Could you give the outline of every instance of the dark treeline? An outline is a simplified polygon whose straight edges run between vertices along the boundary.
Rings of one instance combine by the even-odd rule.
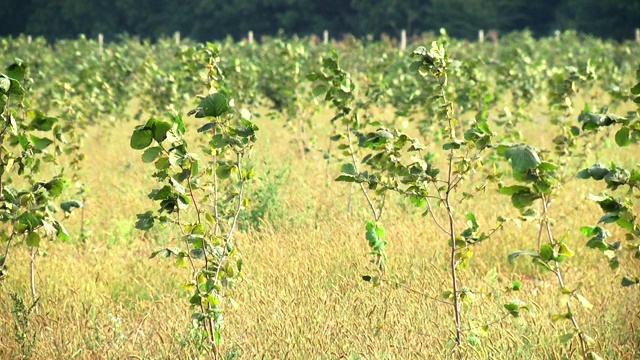
[[[640,0],[393,0],[236,0],[232,1],[212,0],[29,0],[16,1],[4,0],[0,16],[0,36],[24,34],[44,36],[48,39],[73,38],[82,33],[92,37],[102,32],[107,36],[126,33],[152,39],[179,31],[184,35],[201,41],[219,39],[229,36],[236,38],[244,37],[250,29],[258,36],[276,34],[280,29],[287,34],[319,34],[327,28],[333,36],[349,33],[359,37],[371,34],[396,34],[403,28],[411,35],[444,28],[453,36],[464,38],[475,38],[479,29],[496,30],[501,33],[516,30],[529,29],[537,36],[549,35],[555,30],[573,29],[601,37],[621,40],[633,37],[634,29],[640,25]]]

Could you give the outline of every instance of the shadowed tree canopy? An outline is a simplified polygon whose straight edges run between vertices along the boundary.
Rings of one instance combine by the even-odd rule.
[[[287,34],[319,34],[326,29],[334,36],[350,33],[356,36],[377,35],[381,33],[396,34],[403,29],[413,34],[437,30],[443,26],[453,37],[476,38],[478,29],[493,30],[501,32],[528,29],[538,36],[548,35],[555,30],[573,29],[602,37],[621,40],[633,37],[635,27],[640,26],[640,1],[598,0],[541,0],[537,1],[517,0],[325,0],[321,2],[306,0],[238,0],[234,1],[208,0],[91,0],[24,0],[19,2],[5,3],[0,12],[0,36],[27,34],[52,39],[77,37],[80,33],[91,37],[103,32],[107,37],[125,33],[153,39],[171,34],[176,31],[200,41],[220,39],[229,36],[240,39],[251,29],[257,36],[274,35],[281,31]]]

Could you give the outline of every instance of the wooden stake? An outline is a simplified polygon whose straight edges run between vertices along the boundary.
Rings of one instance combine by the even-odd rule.
[[[328,44],[329,40],[329,34],[328,30],[324,30],[323,35],[323,42],[325,45]]]
[[[640,44],[640,28],[636,28],[635,31],[635,38],[636,42],[639,42]]]
[[[103,52],[104,41],[104,37],[102,33],[99,33],[98,35],[99,53],[102,54]]]
[[[247,35],[248,41],[251,45],[254,41],[254,35],[253,31],[248,31],[248,37]]]
[[[482,44],[483,43],[484,43],[485,38],[485,34],[483,29],[482,29],[478,31],[478,42]]]
[[[403,29],[401,32],[400,47],[402,51],[405,51],[407,46],[407,35],[406,30]]]
[[[27,37],[27,41],[30,45],[32,42],[32,37],[33,36],[29,35]]]
[[[174,34],[175,43],[176,45],[180,45],[181,39],[181,35],[180,31],[176,31]]]

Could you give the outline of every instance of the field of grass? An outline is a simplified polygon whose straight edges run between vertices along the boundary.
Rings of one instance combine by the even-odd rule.
[[[245,264],[244,277],[232,293],[238,307],[227,305],[224,352],[227,359],[446,359],[452,357],[453,315],[451,307],[436,300],[449,288],[447,238],[408,204],[393,196],[382,220],[387,228],[390,281],[376,288],[360,278],[367,273],[368,247],[364,239],[365,203],[357,191],[348,212],[349,185],[331,181],[339,172],[339,164],[330,165],[328,173],[320,152],[300,153],[278,121],[262,118],[256,120],[261,129],[253,157],[258,180],[250,184],[254,199],[268,210],[257,229],[250,228],[238,234]],[[154,206],[146,196],[153,187],[150,170],[140,166],[140,153],[128,148],[134,122],[123,122],[106,131],[104,126],[89,128],[85,142],[87,160],[81,176],[90,187],[85,209],[92,234],[86,242],[45,243],[37,260],[37,287],[40,299],[31,316],[21,318],[18,303],[30,304],[28,252],[24,246],[13,249],[9,277],[0,284],[0,359],[21,359],[26,353],[33,359],[172,359],[205,358],[198,346],[204,341],[189,323],[188,293],[179,286],[190,278],[188,268],[179,269],[169,260],[148,258],[151,252],[176,241],[172,232],[155,229],[145,235],[134,228],[137,214]],[[540,272],[525,258],[510,264],[506,255],[515,250],[536,248],[537,225],[525,223],[519,228],[511,224],[477,248],[469,269],[461,272],[462,283],[476,291],[476,301],[463,309],[464,326],[479,344],[465,344],[463,354],[468,359],[561,359],[579,357],[579,348],[561,345],[559,336],[572,330],[567,321],[551,321],[551,316],[563,310],[555,277]],[[586,239],[579,232],[580,226],[591,224],[600,216],[600,209],[586,197],[602,190],[597,183],[575,179],[560,192],[550,210],[556,221],[555,234],[568,234],[567,243],[578,255],[565,264],[565,278],[571,288],[582,284],[582,293],[593,303],[593,309],[575,309],[582,328],[596,340],[596,350],[607,359],[640,359],[640,289],[620,287],[619,278],[598,252],[585,248]],[[481,225],[492,226],[498,215],[517,217],[507,197],[490,188],[457,214],[474,211]],[[516,319],[504,317],[503,303],[513,296],[528,302],[533,312]],[[318,115],[314,132],[319,147],[328,147],[330,111]],[[532,126],[522,131],[534,146],[549,144],[544,126]],[[614,154],[622,165],[637,162],[637,146]],[[521,291],[514,295],[505,290],[514,279],[523,282]],[[80,226],[77,212],[67,223],[71,233],[77,233]],[[493,322],[486,331],[481,326]]]
[[[14,63],[0,72],[0,295],[0,359],[640,359],[639,212],[640,74],[637,43],[614,43],[569,32],[536,40],[528,33],[507,35],[499,43],[479,44],[426,34],[415,51],[398,51],[392,43],[351,40],[323,45],[301,37],[262,39],[260,43],[176,44],[171,38],[152,43],[133,38],[102,45],[85,38],[49,44],[45,39],[0,39],[0,50]],[[605,242],[589,241],[607,251],[588,249],[584,226],[595,225],[600,218],[611,233]],[[385,191],[383,216],[370,232],[375,213],[356,182],[364,180],[373,199]],[[233,108],[249,108],[259,129],[248,160],[239,144],[253,144],[253,132],[245,111],[240,119]],[[370,263],[386,240],[386,268]],[[605,192],[614,197],[602,209],[589,195]],[[163,115],[181,108],[187,130],[182,140],[182,121]],[[203,312],[217,323],[203,332]],[[75,179],[89,187],[84,195],[76,194]],[[225,326],[219,331],[218,304],[222,304]],[[156,217],[160,199],[169,210]],[[66,236],[58,220],[69,230],[72,240],[62,243]],[[196,118],[184,115],[199,103]],[[580,172],[596,162],[605,166]],[[221,333],[225,343],[211,346]],[[247,205],[236,219],[239,204]]]

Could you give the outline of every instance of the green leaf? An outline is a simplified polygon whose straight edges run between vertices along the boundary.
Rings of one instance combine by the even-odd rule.
[[[60,177],[56,177],[44,185],[45,189],[49,192],[49,195],[54,198],[55,198],[59,197],[62,193],[66,185],[67,184],[65,179]]]
[[[50,145],[54,142],[53,141],[47,138],[41,138],[34,135],[30,135],[31,142],[32,142],[35,149],[41,151],[45,149]]]
[[[135,225],[135,228],[141,230],[145,231],[151,229],[154,225],[154,219],[152,211],[148,211],[142,214],[137,214],[137,219],[138,219]]]
[[[18,58],[16,58],[12,64],[5,68],[4,73],[9,77],[18,81],[23,81],[25,77],[27,68],[28,68],[28,63]]]
[[[538,167],[541,171],[548,172],[554,171],[558,169],[560,166],[550,162],[544,161],[542,161],[539,165]]]
[[[636,279],[634,280],[629,278],[625,276],[622,280],[620,284],[624,287],[628,287],[639,284],[640,283],[640,279]]]
[[[68,232],[64,226],[60,223],[56,221],[54,222],[54,226],[56,229],[56,235],[61,241],[65,242],[71,240],[70,234]]]
[[[36,232],[31,232],[26,236],[25,241],[26,245],[30,247],[38,247],[41,239],[39,234]]]
[[[475,216],[472,212],[468,212],[466,216],[469,227],[474,231],[478,229],[479,227]]]
[[[499,193],[507,195],[511,195],[522,192],[531,192],[530,188],[526,186],[518,185],[514,185],[512,186],[508,186],[502,187],[499,189]]]
[[[227,165],[219,165],[216,170],[216,173],[219,178],[223,180],[229,178],[231,174],[233,166]]]
[[[334,181],[341,182],[356,182],[355,176],[354,175],[342,174],[343,175],[339,175]]]
[[[218,92],[219,93],[210,94],[202,100],[195,112],[195,117],[198,118],[213,116],[211,117],[218,117],[224,114],[229,110],[229,106],[228,101],[225,95]]]
[[[61,203],[61,205],[60,205],[63,210],[68,213],[71,213],[74,208],[81,208],[83,205],[83,203],[79,201],[75,200],[69,200],[71,201],[66,201]]]
[[[627,127],[623,127],[617,131],[615,135],[615,140],[617,145],[621,147],[629,146],[631,143],[630,131]]]
[[[167,131],[171,130],[172,126],[169,122],[158,120],[153,119],[150,127],[147,123],[147,128],[151,127],[153,134],[153,139],[160,143],[167,138]]]
[[[521,281],[517,280],[513,280],[511,284],[511,290],[515,291],[519,291],[521,289],[522,285]]]
[[[523,209],[532,206],[533,202],[541,197],[539,194],[534,194],[529,190],[527,191],[523,191],[516,193],[511,196],[512,203],[515,207],[519,209]]]
[[[461,146],[464,145],[465,142],[461,140],[454,140],[454,141],[443,144],[442,149],[445,150],[460,149]]]
[[[341,166],[341,171],[343,174],[352,175],[357,175],[357,172],[355,167],[354,164],[350,163],[346,163]]]
[[[513,264],[514,260],[518,257],[522,255],[533,257],[537,257],[538,255],[536,252],[532,251],[517,251],[513,252],[508,255],[508,259],[509,263]]]
[[[525,172],[529,170],[537,167],[541,162],[541,161],[537,152],[533,147],[526,145],[517,145],[509,148],[504,152],[504,156],[509,160],[511,160],[511,162],[513,169],[519,172]]]
[[[156,251],[152,252],[150,258],[154,258],[157,256],[164,258],[168,258],[172,256],[178,256],[183,253],[182,249],[175,247],[171,247],[173,248],[166,248]]]
[[[325,95],[328,89],[328,88],[326,85],[322,84],[318,84],[313,88],[312,93],[315,96]]]
[[[152,130],[145,127],[138,126],[134,131],[131,137],[130,141],[130,145],[132,149],[141,150],[147,148],[151,144],[153,140],[153,135]]]
[[[57,118],[53,117],[46,117],[42,112],[37,111],[34,117],[30,123],[29,126],[37,130],[42,131],[48,131],[52,130],[53,126],[58,120]]]
[[[564,344],[569,342],[576,334],[575,332],[570,332],[572,333],[567,333],[562,335],[558,338],[561,340],[559,341]]]
[[[161,147],[155,146],[157,147],[151,147],[145,150],[142,155],[142,161],[145,163],[150,163],[155,161],[162,152],[163,151]]]
[[[546,244],[545,244],[540,247],[540,253],[539,255],[542,260],[546,262],[550,261],[550,260],[554,259],[554,250],[550,245]]]

